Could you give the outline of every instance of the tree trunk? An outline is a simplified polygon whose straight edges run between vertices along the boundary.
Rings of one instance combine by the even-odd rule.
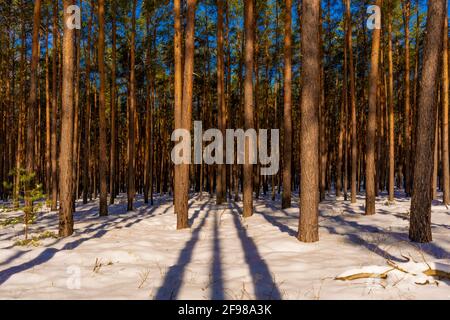
[[[133,211],[133,205],[135,194],[135,124],[136,102],[136,87],[135,64],[135,48],[136,26],[136,12],[137,0],[133,0],[132,25],[131,35],[130,54],[130,92],[129,119],[128,123],[129,127],[128,138],[128,184],[127,188],[128,192],[128,204],[127,211]]]
[[[182,112],[183,83],[182,46],[182,42],[183,36],[181,26],[181,0],[174,0],[174,30],[175,28],[174,37],[174,115],[175,129],[180,129],[182,126],[181,122]],[[180,188],[181,184],[180,175],[181,165],[175,165],[174,170],[174,212],[177,213],[181,204],[181,194],[182,190]]]
[[[411,195],[411,126],[411,121],[410,98],[410,51],[409,30],[410,8],[410,2],[403,0],[402,3],[402,8],[404,21],[405,35],[405,88],[404,107],[405,119],[404,128],[405,142],[404,147],[405,159],[405,163],[404,167],[405,171],[405,191],[407,195]]]
[[[301,170],[300,203],[299,240],[303,242],[315,242],[319,240],[318,226],[319,182],[319,120],[318,107],[320,96],[320,56],[319,37],[320,19],[319,15],[320,9],[320,0],[302,0],[302,27],[301,32],[303,65],[302,69],[303,73],[303,84],[301,94],[301,135],[300,148]]]
[[[58,47],[59,48],[58,16],[58,1],[54,1],[53,10],[53,36],[52,53],[53,54],[52,61],[52,82],[51,125],[51,157],[52,179],[52,194],[51,211],[57,211],[58,189],[58,165],[57,158],[58,160],[57,137],[57,121],[58,99],[57,74],[58,76],[57,58],[59,55]]]
[[[35,140],[36,110],[38,107],[37,103],[38,89],[38,66],[40,54],[39,49],[39,38],[41,14],[41,0],[34,0],[34,7],[33,24],[32,45],[31,69],[30,78],[30,93],[28,101],[27,137],[27,142],[26,162],[27,174],[30,175],[35,171],[34,156],[35,158]]]
[[[395,128],[394,105],[394,90],[393,67],[392,30],[392,0],[390,0],[390,5],[388,9],[388,58],[389,80],[388,88],[389,92],[389,102],[388,100],[389,106],[389,201],[394,201],[395,170]]]
[[[118,140],[117,127],[117,105],[116,88],[117,50],[116,46],[117,38],[117,30],[116,21],[115,14],[116,16],[115,8],[116,2],[113,0],[112,7],[113,12],[111,16],[112,24],[112,52],[111,81],[111,142],[110,165],[110,204],[114,204],[115,197],[116,197],[118,188],[117,169],[118,158],[117,145]]]
[[[105,55],[105,0],[99,0],[98,5],[98,21],[99,25],[98,48],[98,64],[100,81],[99,104],[99,167],[100,189],[100,205],[99,212],[100,216],[108,216],[107,191],[107,170],[108,166],[107,159],[106,123],[106,103],[105,94],[106,78],[104,57]]]
[[[254,54],[254,9],[253,0],[244,0],[244,6],[245,52],[245,68],[244,93],[244,108],[245,130],[254,129],[254,109],[253,86]],[[251,147],[249,139],[246,139],[245,146],[245,153],[243,185],[243,217],[249,217],[253,215],[253,166],[250,162],[250,154]]]
[[[61,202],[59,217],[59,235],[64,238],[73,234],[73,207],[72,203],[73,199],[73,180],[73,126],[74,114],[73,110],[74,96],[74,81],[75,49],[75,41],[74,43],[75,30],[68,27],[68,23],[71,17],[67,10],[69,6],[74,4],[74,0],[64,0],[64,24],[62,72],[63,81],[62,84],[62,104],[61,117],[60,168],[60,196]]]
[[[186,25],[185,48],[184,75],[183,84],[181,124],[183,129],[191,131],[192,113],[193,83],[195,38],[195,22],[196,0],[187,0],[187,20]],[[179,204],[177,220],[177,229],[184,229],[189,227],[188,222],[188,209],[189,191],[190,183],[189,185],[190,165],[188,164],[182,164],[180,168],[180,191]]]
[[[349,61],[350,85],[351,118],[351,127],[352,137],[351,154],[352,158],[351,163],[351,203],[356,203],[356,194],[359,187],[357,184],[358,156],[358,135],[357,130],[356,107],[355,79],[355,73],[353,52],[352,37],[352,26],[350,6],[350,0],[346,0],[346,17],[347,21],[346,40],[347,45],[348,49]]]
[[[449,141],[448,122],[448,118],[449,90],[448,67],[448,19],[446,14],[445,19],[443,33],[443,47],[442,51],[443,55],[442,72],[442,87],[441,92],[442,96],[441,100],[442,106],[441,120],[442,128],[441,126],[442,142],[442,155],[443,197],[443,203],[446,205],[450,204],[450,186],[449,163]]]
[[[223,28],[224,0],[218,0],[217,3],[218,10],[217,23],[217,92],[218,114],[218,128],[225,137],[226,123],[226,108],[225,104],[224,77],[224,51],[223,47],[224,45]],[[219,164],[217,168],[216,185],[216,200],[217,204],[222,204],[225,199],[226,183],[226,166],[223,164]]]
[[[371,215],[375,214],[376,179],[375,178],[376,171],[375,160],[375,144],[377,128],[377,101],[378,81],[379,65],[380,39],[381,29],[373,29],[372,42],[371,65],[369,80],[369,106],[367,122],[366,151],[366,200],[365,215]],[[381,8],[381,0],[377,0],[376,5]]]
[[[292,0],[286,0],[285,24],[284,55],[284,113],[284,133],[283,180],[283,184],[282,207],[283,209],[291,207],[292,163],[292,140],[293,136],[292,127],[292,104],[291,100],[292,96],[292,77],[291,34],[291,20]]]
[[[412,241],[424,243],[432,241],[431,226],[431,185],[433,169],[429,164],[430,156],[434,154],[435,132],[436,123],[435,119],[436,101],[436,96],[438,88],[439,67],[441,59],[442,42],[445,14],[445,0],[428,1],[428,11],[423,58],[423,66],[420,84],[418,106],[418,119],[417,138],[416,157],[414,169],[414,176],[413,193],[411,203],[411,211],[409,237]]]
[[[91,10],[90,17],[88,23],[88,30],[86,54],[85,60],[86,62],[86,87],[85,91],[86,99],[86,109],[84,117],[84,149],[85,149],[83,165],[83,203],[86,204],[91,197],[90,178],[90,152],[91,147],[90,139],[91,105],[91,89],[90,85],[91,55],[91,35],[92,31],[93,9],[93,1],[91,1]]]

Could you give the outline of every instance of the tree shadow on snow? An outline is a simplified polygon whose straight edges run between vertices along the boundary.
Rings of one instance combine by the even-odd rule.
[[[238,214],[233,214],[233,219],[241,244],[243,252],[244,252],[245,260],[249,267],[253,282],[255,294],[257,300],[282,300],[281,294],[266,263],[259,253],[256,245],[252,238],[247,234],[247,230],[242,224],[240,217],[242,210],[235,202],[232,202],[233,208]]]
[[[182,285],[184,275],[187,266],[192,259],[193,251],[195,246],[199,239],[199,235],[200,231],[205,224],[209,211],[207,211],[198,226],[192,231],[192,235],[190,240],[186,243],[185,247],[181,251],[176,264],[170,267],[165,276],[162,286],[160,287],[155,295],[155,300],[176,300]],[[198,216],[201,210],[200,209],[196,211],[196,215]]]

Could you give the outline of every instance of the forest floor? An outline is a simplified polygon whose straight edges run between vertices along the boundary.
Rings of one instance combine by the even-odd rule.
[[[450,280],[425,278],[396,270],[387,274],[387,278],[361,279],[343,281],[334,279],[345,272],[362,273],[351,269],[365,268],[365,272],[385,269],[388,263],[402,265],[437,262],[450,265],[450,211],[437,200],[433,206],[432,226],[434,243],[420,245],[408,242],[409,199],[399,198],[391,205],[383,195],[377,199],[377,215],[363,217],[364,197],[359,197],[356,205],[329,197],[320,206],[320,243],[304,244],[297,241],[298,206],[281,211],[279,201],[272,202],[270,198],[255,200],[255,215],[247,219],[240,218],[240,202],[217,206],[207,195],[203,200],[190,200],[190,230],[175,231],[176,219],[170,197],[156,197],[154,207],[148,206],[139,198],[134,212],[126,213],[126,197],[122,195],[110,209],[110,217],[99,218],[97,203],[78,204],[75,216],[75,234],[68,239],[36,238],[46,232],[57,232],[58,221],[56,212],[42,212],[29,230],[36,237],[35,246],[21,247],[15,242],[23,237],[23,224],[0,225],[0,299],[450,299]],[[0,221],[5,221],[21,213],[0,211]],[[298,198],[294,196],[293,203],[297,204]]]

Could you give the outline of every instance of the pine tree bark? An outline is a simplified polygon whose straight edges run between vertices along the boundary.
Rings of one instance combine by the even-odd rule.
[[[52,82],[51,125],[51,157],[52,179],[52,192],[51,211],[57,211],[58,191],[58,163],[57,161],[58,157],[57,144],[58,146],[57,137],[57,130],[58,90],[57,82],[58,74],[57,58],[59,55],[59,42],[58,19],[58,1],[54,1],[53,8],[53,31],[52,38],[53,36],[52,53]]]
[[[187,0],[187,19],[186,26],[184,68],[183,91],[181,120],[182,128],[191,132],[192,112],[193,84],[195,37],[195,22],[196,0]],[[184,229],[189,227],[188,220],[188,205],[190,184],[189,180],[190,170],[190,164],[182,164],[180,168],[180,194],[179,198],[180,202],[177,214],[177,229]]]
[[[357,130],[356,107],[355,73],[354,62],[352,39],[352,26],[350,6],[350,0],[346,0],[346,17],[347,21],[346,40],[347,45],[348,49],[349,61],[350,87],[351,118],[351,134],[352,138],[351,151],[351,203],[356,203],[357,187],[358,155],[358,135]]]
[[[35,149],[35,140],[36,110],[38,107],[37,103],[38,89],[38,66],[40,53],[39,50],[39,38],[41,15],[41,0],[35,0],[34,3],[33,26],[32,41],[32,49],[30,81],[30,93],[28,101],[27,137],[26,163],[27,173],[29,175],[35,171],[34,165]]]
[[[450,204],[450,183],[449,160],[449,139],[448,122],[449,112],[448,108],[449,102],[449,89],[448,66],[448,19],[446,14],[443,31],[443,43],[442,56],[443,60],[442,67],[442,84],[441,95],[442,93],[441,101],[442,105],[441,122],[442,159],[442,169],[443,199],[443,203],[446,205]],[[448,1],[446,1],[446,6],[448,5]]]
[[[90,138],[91,134],[91,87],[90,83],[91,69],[91,35],[92,31],[93,9],[93,1],[91,1],[91,11],[90,16],[88,22],[88,31],[86,53],[85,61],[86,84],[85,92],[86,100],[86,110],[84,116],[84,147],[83,176],[83,203],[86,204],[91,197],[90,176],[90,168],[91,140]]]
[[[181,26],[181,0],[174,0],[174,30],[175,28],[174,37],[174,115],[175,129],[180,129],[182,126],[181,122],[182,108],[183,84],[182,75],[183,77],[182,52],[182,38],[183,38]],[[180,174],[181,166],[176,164],[174,167],[174,212],[177,213],[181,204]]]
[[[100,190],[100,205],[99,212],[100,216],[108,216],[107,191],[107,170],[108,166],[107,159],[106,123],[106,101],[105,97],[106,77],[104,57],[105,57],[105,0],[99,0],[98,5],[99,37],[98,35],[98,64],[100,81],[99,102],[99,168]]]
[[[136,154],[135,147],[135,124],[136,102],[136,86],[135,63],[135,48],[136,26],[136,12],[137,0],[133,0],[132,25],[130,51],[130,93],[129,118],[128,125],[129,123],[128,132],[128,183],[127,187],[128,199],[128,204],[127,211],[133,211],[133,206],[135,194],[135,158]]]
[[[75,55],[75,30],[68,27],[68,23],[71,18],[70,10],[68,14],[68,7],[74,4],[74,0],[64,0],[64,21],[62,75],[63,79],[62,86],[61,132],[60,153],[60,203],[61,203],[59,215],[59,236],[64,237],[72,235],[73,231],[73,180],[73,129],[74,111],[73,107],[74,99],[74,77]]]
[[[376,169],[375,162],[375,144],[377,129],[377,101],[379,65],[380,45],[380,39],[381,29],[374,28],[372,38],[371,66],[369,78],[369,102],[367,123],[366,148],[366,200],[365,215],[371,215],[375,214],[375,207],[376,185],[375,173]],[[376,5],[381,8],[382,0],[377,0]]]
[[[245,43],[245,69],[244,92],[244,114],[245,130],[254,129],[254,108],[253,85],[254,55],[254,44],[255,40],[254,31],[254,7],[253,0],[244,0],[244,15]],[[250,156],[249,152],[251,148],[249,139],[246,139],[245,146],[245,163],[243,167],[244,174],[243,181],[243,217],[249,217],[253,215],[253,165],[249,162]]]
[[[411,209],[409,237],[412,241],[417,242],[424,243],[432,241],[431,224],[431,185],[433,169],[429,164],[430,156],[434,154],[435,133],[436,123],[435,119],[436,99],[439,81],[439,68],[442,57],[441,53],[443,41],[442,40],[445,16],[445,0],[429,0],[428,5],[427,24],[426,28],[423,58],[423,65],[420,84],[418,105],[417,142],[416,153],[415,158],[413,192],[411,203]]]
[[[410,9],[410,4],[409,0],[402,0],[402,7],[404,23],[405,35],[405,80],[404,84],[405,88],[404,105],[405,120],[404,127],[405,145],[404,143],[405,163],[404,167],[405,171],[405,191],[407,195],[411,195],[411,127],[411,119],[410,96],[410,48],[409,31]]]
[[[291,208],[292,163],[292,140],[293,136],[292,125],[292,55],[291,51],[292,41],[291,13],[292,7],[292,0],[286,0],[285,5],[285,27],[284,50],[284,132],[283,181],[282,208]]]
[[[320,0],[302,0],[302,30],[301,28],[303,67],[303,84],[301,94],[301,130],[300,153],[301,166],[300,181],[300,215],[298,239],[303,242],[315,242],[319,240],[318,226],[319,184],[319,118],[318,109],[320,97],[320,54],[319,37],[320,19],[319,15],[320,9]]]
[[[395,172],[395,128],[394,105],[394,89],[393,66],[393,59],[392,36],[392,0],[390,0],[390,5],[388,9],[388,63],[389,81],[388,88],[389,94],[388,93],[389,114],[389,201],[394,201]]]
[[[45,97],[46,103],[45,108],[46,112],[45,145],[45,174],[45,189],[48,195],[50,194],[51,186],[51,108],[50,85],[50,79],[49,50],[49,23],[47,23],[46,38],[46,44],[45,64],[46,68],[45,73]]]
[[[217,92],[218,114],[218,128],[225,137],[226,121],[225,90],[224,89],[224,41],[223,30],[224,0],[218,0],[217,3],[218,12],[217,21]],[[225,201],[226,181],[226,166],[222,164],[217,165],[216,188],[216,204],[221,204]]]
[[[111,99],[110,103],[111,113],[111,141],[110,164],[110,204],[114,204],[115,197],[116,197],[118,188],[117,169],[118,157],[117,144],[118,140],[117,127],[117,97],[116,90],[117,50],[117,28],[115,15],[116,15],[115,9],[116,3],[114,0],[112,3],[112,8],[113,12],[111,16],[112,26],[112,50],[111,57],[112,61],[111,72]]]

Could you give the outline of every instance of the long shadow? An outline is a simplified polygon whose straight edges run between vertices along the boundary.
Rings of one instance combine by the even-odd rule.
[[[232,202],[234,209],[239,213],[237,214],[233,214],[233,218],[245,257],[246,262],[250,268],[250,272],[254,286],[256,299],[261,300],[281,300],[281,295],[278,288],[266,263],[260,255],[256,245],[251,237],[249,237],[239,218],[241,211],[240,207],[234,202]]]
[[[181,286],[183,282],[183,277],[186,270],[186,266],[190,263],[195,245],[199,239],[199,233],[203,226],[204,226],[209,212],[206,212],[205,216],[202,219],[200,224],[193,230],[191,238],[186,244],[180,253],[176,264],[170,267],[164,279],[162,286],[158,290],[155,296],[155,300],[172,300],[176,299],[179,293]]]
[[[0,285],[7,281],[13,275],[27,270],[44,263],[48,262],[56,253],[67,250],[71,250],[79,246],[84,242],[93,238],[100,238],[106,234],[108,230],[101,230],[91,237],[83,238],[77,240],[66,244],[60,249],[52,248],[47,248],[35,258],[29,261],[16,266],[11,267],[0,272]]]
[[[298,235],[296,231],[292,229],[287,225],[278,221],[279,220],[283,220],[290,219],[289,217],[287,218],[279,217],[275,217],[268,214],[260,211],[256,211],[256,213],[260,214],[263,218],[274,226],[278,228],[281,232],[286,233],[290,236],[297,238],[297,234]]]
[[[192,215],[188,220],[188,223],[190,227],[192,227],[195,221],[198,217],[201,211],[203,211],[210,202],[210,200],[209,200],[205,202],[199,207],[201,208],[196,209]]]
[[[335,221],[340,224],[349,226],[355,229],[355,231],[385,234],[391,236],[398,241],[408,243],[414,246],[437,259],[441,259],[450,258],[450,253],[436,244],[432,243],[422,244],[410,242],[407,234],[385,230],[374,226],[362,225],[353,221],[347,221],[338,216],[331,216],[327,218]],[[339,233],[334,230],[334,233],[346,236],[348,236],[351,241],[355,243],[362,244],[370,250],[384,257],[400,262],[406,262],[405,260],[394,257],[377,246],[369,243],[363,239],[358,235],[354,233],[343,234]],[[325,227],[333,234],[333,228],[329,227]]]
[[[223,274],[222,270],[221,253],[219,234],[219,223],[217,217],[217,212],[214,212],[214,224],[213,253],[212,276],[213,278],[211,299],[216,300],[224,300]]]
[[[62,249],[50,248],[45,250],[37,257],[16,267],[12,267],[3,271],[0,271],[0,286],[6,279],[2,280],[4,275],[7,275],[7,278],[12,274],[26,270],[30,268],[29,264],[36,263],[30,267],[44,263],[50,260],[57,252],[66,250],[77,247],[81,243],[93,238],[99,238],[108,232],[116,228],[119,224],[124,223],[132,219],[137,219],[128,223],[125,227],[128,228],[140,222],[145,218],[139,218],[135,215],[125,216],[126,217],[117,216],[109,220],[99,224],[94,222],[81,230],[81,235],[88,235],[94,233],[94,235],[76,240],[75,242],[67,243]],[[22,251],[18,252],[6,260],[1,262],[0,266],[8,264],[24,255],[25,254],[30,252],[30,250],[26,251]],[[145,216],[147,217],[153,213],[157,209],[156,205],[149,210],[145,212]],[[52,242],[49,246],[53,246],[64,240],[60,238]],[[105,219],[97,217],[96,220]]]

